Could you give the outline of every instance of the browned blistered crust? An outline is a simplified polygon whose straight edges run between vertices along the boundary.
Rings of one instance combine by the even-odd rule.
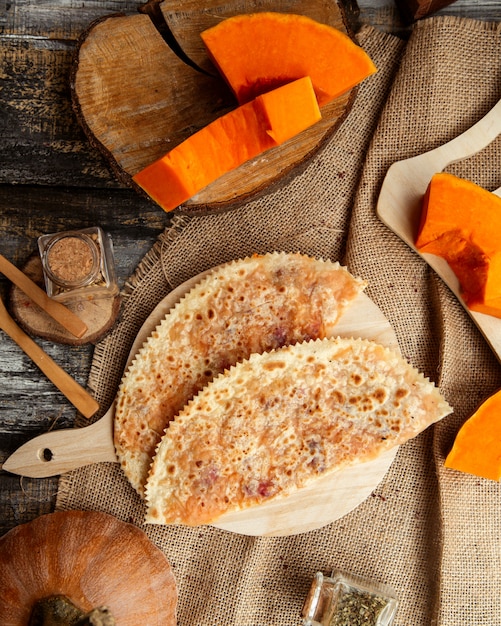
[[[387,450],[403,443],[452,411],[433,384],[397,354],[369,340],[336,338],[305,342],[260,355],[254,354],[212,382],[171,422],[157,450],[146,488],[147,522],[195,525],[211,523],[224,514],[259,505],[295,492],[327,474],[355,464],[370,461]]]
[[[147,341],[124,377],[117,396],[115,419],[115,444],[118,457],[127,476],[138,492],[142,492],[154,451],[168,423],[198,391],[216,376],[237,362],[257,353],[294,343],[332,335],[339,316],[364,288],[366,283],[355,278],[337,263],[319,260],[299,254],[274,253],[262,256],[255,256],[228,264],[213,272],[188,293],[166,317]]]

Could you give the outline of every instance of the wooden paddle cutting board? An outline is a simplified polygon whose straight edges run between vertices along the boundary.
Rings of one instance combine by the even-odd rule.
[[[377,213],[382,222],[386,225],[429,264],[448,286],[458,299],[483,335],[497,357],[501,362],[501,319],[488,315],[471,311],[462,298],[459,282],[451,268],[443,258],[431,254],[419,253],[414,244],[417,235],[420,218],[422,200],[433,174],[444,170],[449,164],[465,159],[479,152],[493,142],[501,133],[501,101],[499,101],[485,116],[469,129],[449,142],[435,149],[417,156],[394,163],[389,169],[383,182],[377,204]],[[501,197],[501,188],[492,192]]]
[[[254,508],[222,516],[214,526],[223,529],[247,535],[268,535],[272,536],[291,535],[319,528],[347,514],[367,498],[380,482],[388,470],[399,448],[394,448],[372,462],[361,464],[324,477],[312,485],[289,497]],[[113,441],[113,405],[100,420],[87,427],[50,432],[35,438],[23,445],[7,459],[3,466],[4,470],[21,475],[38,478],[57,475],[90,464],[100,462],[117,462]],[[338,321],[337,330],[339,336],[370,339],[395,350],[399,350],[396,336],[391,326],[381,311],[369,297],[362,292]],[[144,323],[131,349],[126,369],[143,344],[162,319],[182,296],[201,280],[202,274],[181,285],[160,302]]]
[[[138,14],[108,16],[93,23],[80,39],[73,66],[70,83],[74,110],[91,143],[102,152],[119,181],[134,188],[140,194],[145,194],[132,180],[133,175],[163,155],[201,128],[237,106],[236,100],[209,60],[200,37],[202,31],[233,15],[261,11],[288,12],[302,14],[349,34],[338,3],[319,0],[239,0],[227,4],[219,0],[150,0]],[[322,120],[285,144],[272,149],[226,174],[200,192],[179,209],[186,213],[207,213],[226,210],[284,183],[318,152],[348,112],[356,93],[355,88],[322,108]]]

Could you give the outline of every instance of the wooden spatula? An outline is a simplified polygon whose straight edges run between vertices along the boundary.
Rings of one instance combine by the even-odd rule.
[[[381,189],[377,205],[377,213],[382,222],[386,225],[415,251],[414,240],[419,222],[422,198],[433,175],[445,169],[449,164],[470,157],[490,144],[501,132],[501,100],[492,110],[472,127],[451,141],[435,149],[415,157],[394,163],[388,170]],[[421,254],[422,258],[431,266],[450,288],[465,308],[485,338],[501,362],[501,319],[469,310],[461,296],[458,280],[445,260],[440,257],[429,254]],[[501,188],[493,192],[501,197]]]
[[[36,343],[19,327],[11,317],[1,299],[0,300],[0,328],[5,331],[34,362],[49,379],[84,416],[88,418],[95,414],[99,407],[98,402],[66,372]]]

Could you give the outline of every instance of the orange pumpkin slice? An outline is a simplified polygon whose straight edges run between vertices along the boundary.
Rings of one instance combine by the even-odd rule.
[[[133,179],[150,197],[166,211],[173,210],[219,177],[267,150],[283,143],[320,120],[321,116],[310,78],[305,77],[265,94],[217,119],[191,136],[168,153],[136,174]]]
[[[376,67],[364,50],[342,31],[302,15],[269,12],[233,16],[200,33],[209,56],[232,90],[240,104],[248,102],[260,94],[307,75],[311,77],[319,104],[322,106],[351,89],[370,75],[376,72]]]
[[[486,400],[464,424],[459,431],[452,448],[445,461],[445,467],[478,476],[497,481],[501,480],[501,390]]]
[[[419,230],[415,243],[420,252],[438,255],[446,260],[457,277],[460,284],[462,295],[468,307],[473,311],[501,317],[501,198],[484,189],[472,182],[447,173],[439,173],[434,175],[424,196]]]

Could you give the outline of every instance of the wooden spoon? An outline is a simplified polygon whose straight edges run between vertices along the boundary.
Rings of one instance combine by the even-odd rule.
[[[469,129],[451,141],[435,149],[415,157],[394,163],[389,169],[383,182],[376,209],[380,219],[384,223],[416,252],[414,241],[419,223],[422,198],[433,175],[445,169],[449,164],[468,158],[488,146],[501,132],[501,101],[499,101],[490,112]],[[459,281],[446,261],[439,256],[428,254],[419,254],[430,265],[451,289],[473,320],[497,357],[501,362],[501,320],[492,316],[471,311],[461,297]],[[492,193],[501,196],[501,187]]]
[[[66,372],[16,324],[9,314],[2,300],[0,298],[0,328],[5,331],[34,362],[49,379],[84,416],[88,418],[95,414],[99,407],[98,402]]]
[[[4,257],[0,253],[0,271],[19,288],[36,304],[73,335],[76,337],[81,338],[87,330],[87,326],[82,320],[63,304],[52,299],[34,282],[25,274]]]

